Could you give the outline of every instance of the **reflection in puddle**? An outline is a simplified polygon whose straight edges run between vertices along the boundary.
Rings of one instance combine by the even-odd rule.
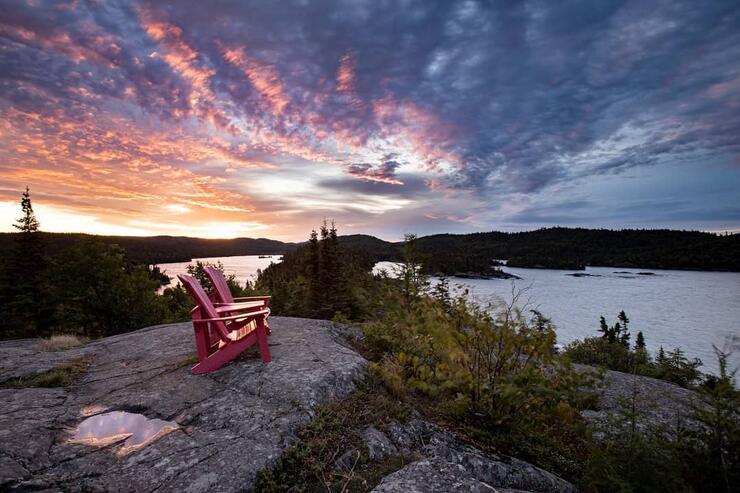
[[[143,447],[179,427],[175,422],[148,418],[144,415],[120,411],[106,413],[92,416],[82,421],[75,431],[71,441],[96,446],[105,446],[120,441],[125,440],[120,452],[124,454]]]

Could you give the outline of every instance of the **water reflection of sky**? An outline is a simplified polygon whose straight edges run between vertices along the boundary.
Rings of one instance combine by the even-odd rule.
[[[519,276],[521,280],[449,278],[450,286],[461,285],[469,289],[472,298],[483,303],[498,300],[511,300],[512,288],[527,290],[519,304],[529,303],[529,308],[538,309],[556,324],[558,344],[566,344],[576,339],[596,336],[600,316],[604,315],[610,324],[615,323],[619,310],[625,310],[631,321],[631,332],[635,335],[639,330],[644,333],[648,349],[655,354],[662,345],[666,351],[680,346],[689,358],[700,357],[704,363],[703,372],[716,372],[718,368],[712,345],[725,348],[730,337],[739,335],[738,322],[740,318],[740,273],[691,271],[649,270],[655,275],[639,275],[647,269],[629,269],[606,267],[589,267],[584,271],[533,269],[505,267],[504,270]],[[257,269],[266,267],[274,259],[260,259],[255,256],[213,258],[222,261],[227,273],[236,273],[238,279],[253,279]],[[379,262],[374,269],[375,274],[384,269],[393,276],[394,262]],[[731,368],[740,367],[740,350],[735,350],[729,361]],[[171,276],[180,264],[163,264]],[[588,274],[588,277],[572,277],[573,273]]]
[[[223,266],[226,275],[235,275],[238,282],[242,284],[248,281],[254,283],[256,280],[258,270],[264,270],[272,263],[279,263],[282,259],[282,255],[277,254],[275,255],[265,255],[259,256],[255,255],[245,256],[223,257],[215,257],[195,259],[188,262],[170,263],[160,264],[159,266],[167,275],[171,277],[171,285],[160,287],[160,294],[166,287],[173,287],[179,284],[176,276],[179,274],[187,274],[187,266],[191,264],[195,264],[197,260],[213,263],[221,262]]]
[[[75,431],[72,441],[95,446],[103,446],[126,439],[123,445],[124,450],[140,448],[147,445],[165,434],[178,428],[175,422],[149,418],[143,415],[121,411],[114,411],[90,417],[81,422]]]

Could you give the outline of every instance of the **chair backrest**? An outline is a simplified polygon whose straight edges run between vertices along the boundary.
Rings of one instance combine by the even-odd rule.
[[[186,290],[194,300],[202,312],[205,318],[218,318],[219,315],[205,291],[197,280],[193,276],[181,274],[177,276]],[[223,322],[212,322],[220,336],[223,340],[228,340],[228,330]]]
[[[218,298],[221,303],[233,303],[234,299],[224,275],[222,271],[212,266],[205,266],[205,273],[211,282]]]

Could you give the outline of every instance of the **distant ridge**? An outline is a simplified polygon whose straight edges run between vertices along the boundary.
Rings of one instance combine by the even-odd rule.
[[[740,271],[740,234],[724,235],[694,231],[660,230],[616,230],[554,227],[525,232],[485,232],[465,234],[439,234],[421,237],[417,241],[418,248],[426,257],[427,271],[433,273],[484,273],[489,270],[493,259],[508,260],[508,266],[579,270],[587,266],[607,266],[625,268],[731,271]],[[348,248],[365,253],[375,260],[399,260],[402,242],[387,242],[368,235],[340,236],[340,242]]]
[[[581,269],[585,266],[607,266],[625,268],[740,271],[740,234],[720,235],[705,232],[656,229],[637,230],[631,229],[619,230],[554,227],[519,233],[487,232],[464,234],[438,234],[418,238],[418,248],[426,257],[427,270],[433,273],[484,272],[490,268],[492,259],[507,259],[510,266],[556,268],[572,270]],[[195,258],[228,256],[281,254],[295,249],[304,243],[284,242],[263,238],[210,239],[168,236],[140,237],[52,233],[40,233],[54,248],[62,248],[79,238],[97,238],[107,243],[117,244],[126,249],[131,260],[140,263],[154,263],[185,262]],[[346,248],[375,261],[400,259],[402,242],[389,242],[370,235],[356,234],[340,236],[340,243]],[[0,233],[0,253],[11,245],[14,233]]]
[[[208,239],[188,237],[164,236],[143,237],[123,236],[102,236],[77,233],[40,233],[46,242],[50,243],[53,248],[63,248],[77,240],[85,238],[94,238],[109,244],[117,244],[126,250],[129,258],[132,262],[151,264],[178,262],[187,262],[194,258],[248,255],[258,255],[281,254],[299,247],[300,243],[289,243],[263,238]],[[0,233],[0,253],[11,245],[13,233]]]

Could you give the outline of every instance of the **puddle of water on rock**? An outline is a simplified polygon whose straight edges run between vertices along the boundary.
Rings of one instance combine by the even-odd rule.
[[[123,446],[120,452],[124,454],[144,447],[168,433],[178,428],[176,422],[148,418],[144,415],[122,411],[114,411],[89,417],[80,423],[74,432],[71,442],[101,447],[124,440]]]

